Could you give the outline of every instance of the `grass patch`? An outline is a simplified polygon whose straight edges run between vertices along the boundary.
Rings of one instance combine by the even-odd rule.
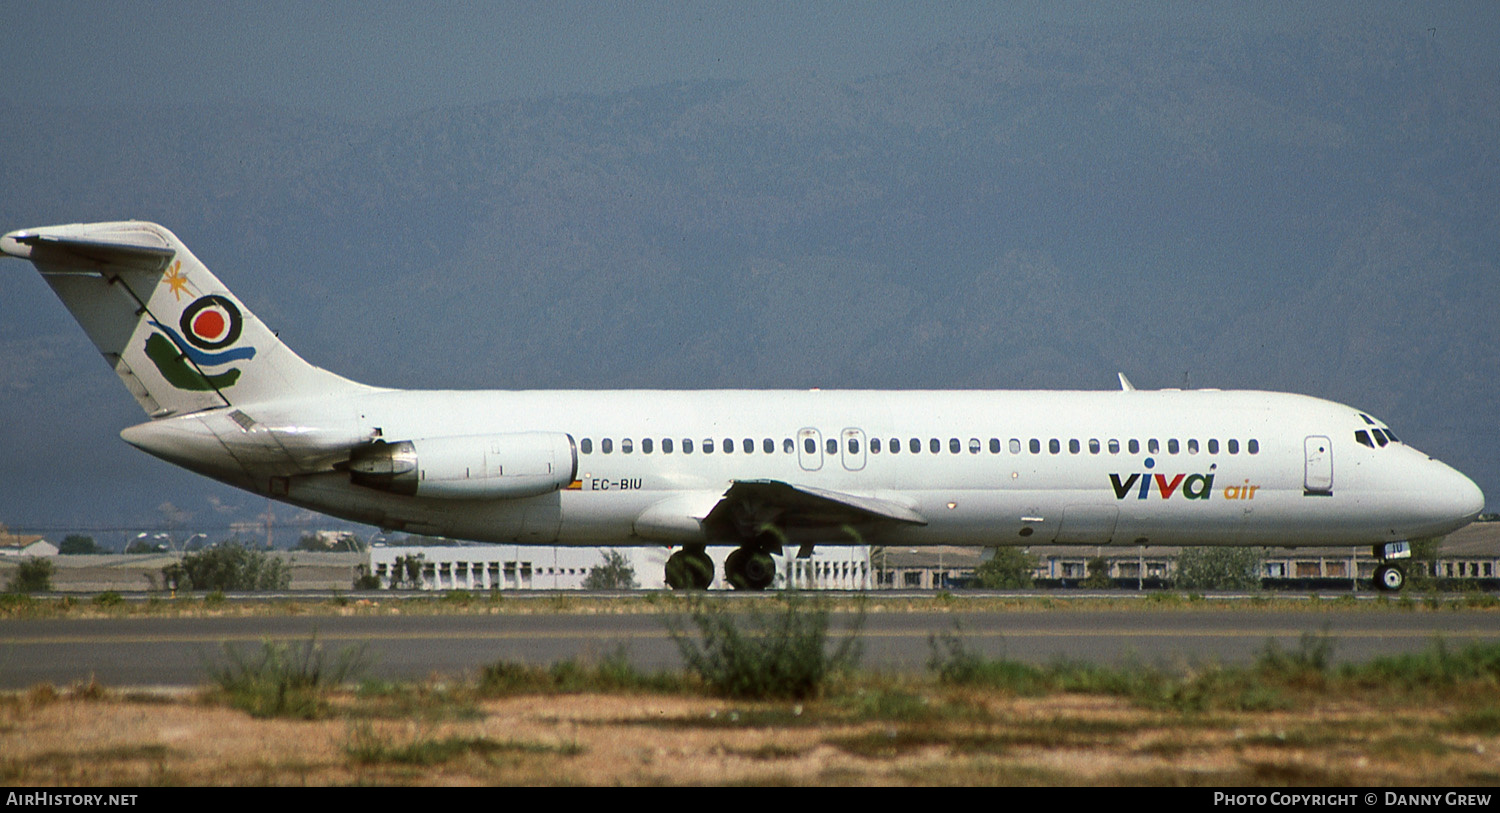
[[[445,685],[415,684],[368,680],[360,683],[350,702],[340,707],[340,715],[351,718],[380,719],[420,719],[426,721],[470,720],[483,718],[483,714],[474,701],[472,692],[466,686],[450,687]]]
[[[1473,642],[1455,651],[1442,639],[1436,639],[1424,652],[1380,657],[1364,663],[1347,665],[1339,672],[1344,678],[1362,685],[1372,687],[1398,686],[1404,689],[1451,690],[1475,684],[1493,689],[1500,686],[1500,643]]]
[[[698,635],[688,632],[686,623],[678,616],[668,617],[668,630],[689,671],[722,696],[744,699],[804,699],[821,695],[828,680],[853,669],[861,656],[859,633],[863,623],[863,610],[859,612],[850,634],[830,647],[828,604],[791,595],[772,598],[777,608],[769,611],[753,605],[745,616],[730,613],[722,602],[694,602],[688,616]]]
[[[223,649],[228,663],[224,667],[209,667],[210,677],[233,707],[241,709],[256,717],[294,717],[304,719],[315,719],[323,715],[327,709],[326,693],[352,678],[364,665],[363,647],[348,647],[330,660],[315,637],[300,642],[264,641],[257,653],[244,653],[237,647],[225,645]]]
[[[551,744],[516,740],[498,740],[481,736],[416,737],[399,741],[378,731],[368,723],[355,725],[343,751],[353,762],[363,765],[433,766],[469,757],[477,757],[487,762],[504,755],[548,755],[575,756],[584,752],[578,743]]]
[[[683,691],[687,686],[681,675],[667,672],[643,672],[632,665],[624,647],[620,647],[596,663],[570,659],[556,662],[546,667],[501,660],[482,667],[477,688],[481,695],[489,697],[533,693],[639,692],[662,693]]]
[[[1134,663],[1115,667],[1058,660],[1043,667],[1006,658],[987,659],[972,651],[960,635],[953,633],[930,638],[933,653],[928,665],[942,685],[994,689],[1025,698],[1065,692],[1123,697],[1147,708],[1192,712],[1215,710],[1270,710],[1289,706],[1275,682],[1261,681],[1245,670],[1210,666],[1179,672]]]
[[[983,708],[939,696],[935,698],[931,692],[912,690],[881,688],[860,688],[830,699],[831,703],[844,712],[853,722],[888,722],[915,723],[962,719],[973,723],[984,719],[989,715]]]
[[[1500,735],[1500,708],[1492,705],[1461,713],[1453,719],[1451,726],[1454,732],[1493,736]]]

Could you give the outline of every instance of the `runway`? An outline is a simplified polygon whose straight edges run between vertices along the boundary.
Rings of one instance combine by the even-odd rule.
[[[63,685],[94,679],[106,686],[189,686],[205,684],[210,666],[223,662],[225,645],[253,653],[264,639],[304,640],[314,635],[328,653],[361,646],[366,660],[363,676],[391,680],[463,675],[500,659],[544,665],[567,658],[596,659],[623,648],[632,662],[644,669],[677,668],[681,662],[664,613],[610,614],[606,598],[589,612],[437,615],[310,615],[234,618],[122,618],[0,621],[0,688],[17,689],[40,683]],[[1028,608],[1012,611],[967,611],[961,608],[909,611],[885,610],[873,602],[860,630],[865,669],[912,673],[926,669],[934,636],[959,635],[978,654],[1036,662],[1065,659],[1114,664],[1130,660],[1153,664],[1246,663],[1272,643],[1294,650],[1305,633],[1331,638],[1334,661],[1361,661],[1379,655],[1421,651],[1439,637],[1455,647],[1474,641],[1500,642],[1500,617],[1493,611],[1310,606],[1305,612],[1216,605],[1199,608],[1052,609]],[[831,637],[839,637],[858,619],[854,613],[833,614]],[[691,620],[678,614],[676,624],[691,630]]]

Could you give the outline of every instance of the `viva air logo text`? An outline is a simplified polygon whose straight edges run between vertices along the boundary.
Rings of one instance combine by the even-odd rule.
[[[1136,499],[1145,500],[1154,493],[1162,499],[1170,499],[1175,495],[1191,500],[1209,500],[1213,494],[1215,474],[1211,472],[1190,474],[1185,473],[1167,474],[1143,472],[1124,475],[1113,473],[1109,475],[1112,487],[1117,500],[1123,500],[1133,495]],[[1223,489],[1223,498],[1229,500],[1253,499],[1258,486],[1249,484],[1248,480],[1242,485],[1229,486]],[[1149,469],[1154,467],[1154,459],[1146,458],[1145,467]]]

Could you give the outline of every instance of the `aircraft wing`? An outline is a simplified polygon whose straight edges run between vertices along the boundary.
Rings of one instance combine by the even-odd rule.
[[[824,531],[837,535],[845,527],[869,529],[889,525],[927,525],[926,518],[911,508],[884,498],[852,494],[773,480],[736,480],[702,522],[711,538],[753,538],[767,525],[774,526],[792,539]]]

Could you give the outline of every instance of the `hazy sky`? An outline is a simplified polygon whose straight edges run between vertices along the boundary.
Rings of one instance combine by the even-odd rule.
[[[7,2],[0,3],[5,35],[0,52],[0,99],[12,116],[27,104],[151,103],[253,100],[361,117],[399,115],[429,108],[569,93],[598,93],[682,80],[735,79],[803,70],[837,80],[880,72],[939,42],[1037,26],[1143,24],[1171,29],[1294,28],[1312,21],[1380,17],[1427,29],[1454,48],[1495,50],[1495,20],[1500,18],[1500,3],[1241,3],[883,2],[491,2],[467,3],[355,2]]]
[[[1131,27],[1182,33],[1340,31],[1346,22],[1375,19],[1431,39],[1477,81],[1500,79],[1500,0],[1439,3],[1145,3],[593,2],[384,3],[380,2],[0,2],[0,100],[11,123],[23,121],[28,107],[263,102],[358,119],[419,115],[423,110],[570,94],[600,94],[671,83],[813,72],[835,82],[894,70],[928,49],[969,38],[1053,31],[1065,25],[1113,31]],[[257,500],[146,458],[113,437],[118,428],[141,419],[124,390],[99,362],[89,358],[91,382],[110,399],[107,406],[42,421],[10,419],[11,470],[44,484],[26,494],[46,492],[72,511],[105,514],[126,499],[105,500],[97,483],[125,484],[135,505],[194,505],[199,520],[221,513],[241,521],[260,508]],[[0,266],[0,309],[14,313],[44,299],[49,329],[73,336],[71,350],[85,355],[83,336],[37,279],[20,280],[30,267],[11,260]],[[24,382],[43,377],[14,372],[63,351],[22,330],[14,330],[9,359],[0,340],[0,375]],[[0,522],[30,527],[52,526],[56,507],[6,491],[6,474],[0,472]],[[27,196],[17,195],[1,231],[48,222],[30,210]],[[141,214],[79,207],[58,217],[82,220]],[[23,177],[7,160],[27,152],[0,140],[0,173]],[[60,475],[53,459],[88,459],[88,475]],[[88,165],[96,153],[60,156],[72,167]],[[17,394],[66,403],[53,389]],[[1144,387],[1176,384],[1136,377]],[[30,458],[16,452],[20,445],[39,450]],[[200,492],[209,490],[212,509],[204,508]],[[243,296],[248,287],[225,275]],[[298,348],[315,357],[326,349]],[[1492,506],[1500,489],[1488,488]]]

